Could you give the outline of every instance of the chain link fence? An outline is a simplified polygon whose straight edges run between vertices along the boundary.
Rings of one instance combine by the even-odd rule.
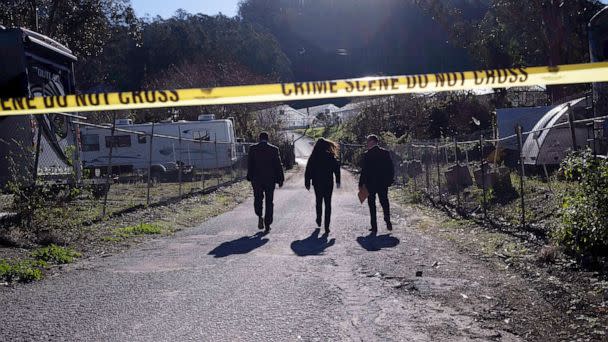
[[[560,161],[550,160],[554,153],[562,158],[570,151],[589,148],[599,157],[606,154],[606,142],[601,133],[606,117],[580,120],[574,120],[573,115],[568,115],[567,121],[544,128],[523,133],[521,126],[515,127],[512,135],[498,139],[486,139],[483,133],[479,133],[476,139],[445,139],[433,141],[416,141],[406,144],[385,146],[391,153],[395,167],[395,180],[394,187],[403,192],[403,196],[410,202],[426,202],[447,211],[451,214],[476,220],[503,230],[525,235],[533,239],[543,239],[547,237],[551,228],[556,224],[557,213],[561,205],[561,194],[578,184],[563,181],[558,171]],[[341,162],[355,171],[359,170],[361,157],[365,150],[365,145],[341,143]],[[550,130],[563,143],[558,146],[542,146],[538,139],[542,133]]]
[[[164,133],[159,129],[146,132],[114,125],[98,125],[76,121],[75,132],[61,140],[45,139],[45,133],[34,124],[27,137],[20,140],[27,152],[12,157],[12,164],[21,165],[29,171],[27,177],[19,177],[19,167],[7,171],[10,175],[1,198],[0,214],[4,216],[20,212],[19,203],[31,201],[34,193],[44,197],[46,205],[77,212],[74,216],[84,222],[121,214],[147,207],[175,202],[187,197],[211,192],[220,187],[245,179],[247,171],[247,160],[249,148],[253,143],[229,141],[229,138],[217,139],[208,135],[187,139],[181,136]],[[30,157],[28,161],[18,160]],[[93,134],[97,140],[90,139]]]
[[[201,135],[193,140],[174,135],[155,133],[153,125],[151,132],[141,132],[112,127],[79,123],[84,126],[92,127],[110,132],[101,143],[105,143],[107,150],[106,155],[97,153],[91,156],[86,152],[92,148],[83,143],[84,184],[89,183],[96,196],[102,203],[102,216],[114,214],[156,204],[179,200],[187,196],[211,192],[222,186],[244,179],[246,175],[248,149],[252,143],[239,143],[224,141]],[[141,148],[132,148],[138,144]]]

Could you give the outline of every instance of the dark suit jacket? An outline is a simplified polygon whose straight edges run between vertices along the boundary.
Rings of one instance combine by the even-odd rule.
[[[376,192],[381,189],[389,187],[393,183],[394,177],[394,168],[390,153],[390,152],[385,149],[375,146],[363,154],[361,165],[362,169],[359,182],[359,186],[365,185],[369,192]]]
[[[310,158],[307,164],[305,175],[305,185],[309,185],[311,180],[316,189],[328,189],[333,188],[334,174],[336,183],[341,183],[340,166],[339,161],[329,154],[323,154]]]
[[[247,180],[251,181],[252,183],[264,186],[272,186],[275,184],[282,184],[284,181],[284,177],[283,168],[280,157],[279,150],[276,146],[263,142],[261,142],[250,147],[248,158],[248,165]]]

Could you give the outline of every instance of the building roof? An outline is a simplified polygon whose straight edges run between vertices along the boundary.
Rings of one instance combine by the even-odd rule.
[[[346,111],[355,110],[365,105],[365,102],[361,101],[362,102],[352,102],[340,108],[339,108],[337,112],[341,112]]]
[[[322,105],[300,109],[300,111],[304,113],[308,113],[308,115],[315,116],[321,113],[326,113],[324,112],[329,111],[331,113],[341,109],[333,104],[325,104],[323,105]]]
[[[279,113],[283,112],[283,115],[290,116],[294,116],[304,118],[306,117],[306,114],[300,111],[295,109],[288,105],[280,105],[256,111],[255,113],[258,114],[263,114],[273,112]]]

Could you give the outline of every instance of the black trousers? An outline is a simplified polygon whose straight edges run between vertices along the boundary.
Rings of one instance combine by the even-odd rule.
[[[370,212],[371,226],[373,229],[377,229],[377,217],[376,198],[376,194],[378,197],[381,205],[383,209],[385,222],[390,222],[390,206],[388,196],[388,188],[382,188],[380,189],[374,189],[374,191],[369,191],[368,202]]]
[[[316,198],[316,211],[317,219],[320,220],[322,216],[323,210],[323,202],[325,205],[325,212],[324,225],[326,229],[329,228],[331,219],[331,200],[333,191],[333,187],[314,187],[315,194]]]
[[[254,206],[255,214],[259,217],[264,217],[264,221],[267,226],[271,225],[273,221],[273,201],[275,186],[275,184],[270,185],[266,185],[253,183],[254,199]],[[265,214],[263,211],[265,204]]]

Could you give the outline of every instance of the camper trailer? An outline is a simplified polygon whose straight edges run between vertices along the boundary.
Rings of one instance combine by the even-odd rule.
[[[572,132],[568,124],[569,111],[572,111],[576,120],[585,119],[589,116],[586,109],[591,107],[591,98],[587,97],[583,97],[550,108],[546,113],[536,124],[532,129],[535,133],[529,134],[525,140],[522,150],[525,165],[534,165],[538,166],[547,165],[559,165],[569,152],[574,149],[572,138]],[[574,127],[577,148],[582,148],[587,145],[589,134],[589,129],[583,125],[579,125]]]
[[[108,169],[110,161],[110,147],[112,147],[111,165],[113,173],[135,173],[146,174],[149,167],[152,173],[160,175],[174,172],[181,164],[182,168],[211,169],[231,167],[237,160],[236,142],[233,122],[229,120],[215,120],[214,115],[200,115],[197,121],[185,121],[135,124],[129,119],[120,119],[115,122],[115,132],[112,136],[112,125],[107,124],[102,127],[82,126],[81,133],[83,168],[97,170],[94,174],[104,173]]]
[[[69,159],[78,158],[78,154],[67,156],[78,149],[69,147],[74,146],[77,128],[67,116],[58,114],[16,116],[0,118],[0,190],[17,175],[25,183],[33,182],[36,177],[40,180],[66,180],[74,171]],[[75,87],[74,83],[73,64],[77,60],[70,50],[50,38],[22,28],[6,29],[0,26],[0,98],[12,98],[63,95],[73,93]]]

